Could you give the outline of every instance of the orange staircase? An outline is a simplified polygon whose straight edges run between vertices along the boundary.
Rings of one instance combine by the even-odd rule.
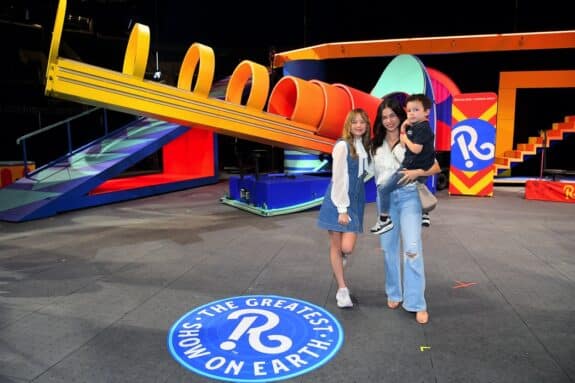
[[[558,141],[563,140],[565,134],[570,133],[575,133],[575,115],[570,116],[566,116],[563,122],[552,123],[552,128],[543,133],[539,136],[529,137],[527,143],[520,143],[515,150],[506,151],[502,157],[495,157],[495,174],[497,175],[511,168],[513,164],[523,162],[526,157],[537,154],[537,150],[543,147],[545,134],[547,138],[547,148],[552,141]]]

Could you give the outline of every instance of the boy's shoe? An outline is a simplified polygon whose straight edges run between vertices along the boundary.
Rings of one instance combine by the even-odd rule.
[[[429,214],[430,213],[423,213],[422,216],[422,226],[427,227],[429,227],[431,224],[431,220]]]
[[[393,223],[390,218],[391,217],[386,217],[384,220],[378,219],[378,226],[371,229],[375,229],[377,230],[372,230],[370,231],[374,234],[382,234],[390,230],[394,227]]]
[[[336,296],[337,306],[340,308],[348,308],[353,307],[353,303],[349,294],[349,291],[347,287],[345,288],[341,288],[337,290]]]
[[[378,218],[375,224],[370,228],[370,232],[373,233],[374,233],[379,230],[382,224],[381,216],[380,218],[378,215]]]

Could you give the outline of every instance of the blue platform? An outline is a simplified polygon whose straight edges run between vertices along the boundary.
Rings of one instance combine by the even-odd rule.
[[[252,174],[241,176],[232,176],[229,180],[229,195],[222,198],[220,202],[263,216],[271,216],[292,213],[311,209],[321,205],[327,187],[331,178],[331,172],[314,172],[310,173],[287,174],[283,173],[275,174],[262,174],[258,175]],[[373,177],[366,182],[366,201],[371,202],[375,201],[376,192]]]

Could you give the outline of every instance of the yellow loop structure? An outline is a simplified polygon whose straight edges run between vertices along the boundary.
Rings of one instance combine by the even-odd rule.
[[[143,79],[145,72],[148,58],[150,41],[150,31],[148,26],[142,24],[136,23],[131,31],[125,55],[122,73],[128,75]]]
[[[194,43],[189,48],[185,56],[181,66],[178,79],[177,88],[185,90],[191,90],[194,73],[198,70],[196,81],[193,92],[199,96],[208,97],[213,81],[215,69],[215,57],[213,49],[211,47],[198,43]]]
[[[257,110],[263,110],[268,96],[270,83],[268,70],[265,66],[253,62],[249,60],[243,60],[235,69],[227,86],[225,100],[232,103],[241,104],[243,92],[250,77],[252,80],[249,96],[245,106]]]
[[[55,64],[58,58],[59,52],[59,47],[62,35],[67,5],[66,0],[60,0],[57,10],[50,48],[48,64],[47,72],[50,70],[50,65]]]

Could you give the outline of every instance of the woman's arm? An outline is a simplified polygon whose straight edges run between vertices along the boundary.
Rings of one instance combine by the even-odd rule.
[[[418,177],[425,176],[432,176],[442,171],[439,165],[437,160],[435,160],[433,165],[427,170],[419,169],[408,170],[406,169],[401,170],[403,176],[398,183],[401,184],[409,183],[415,181]]]

